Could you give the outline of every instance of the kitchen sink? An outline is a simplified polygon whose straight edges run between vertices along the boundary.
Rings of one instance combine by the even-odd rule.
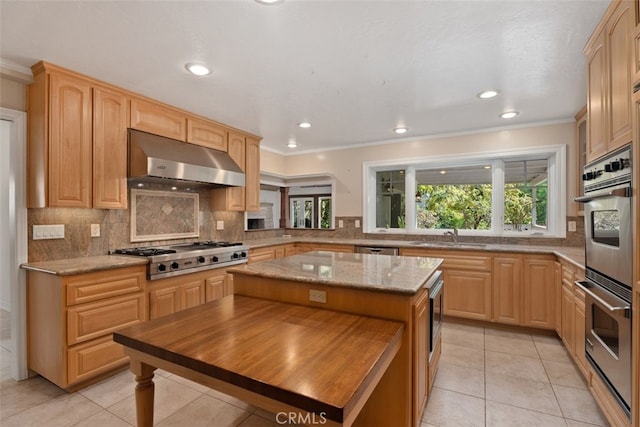
[[[408,244],[414,246],[427,247],[431,247],[435,248],[442,247],[447,247],[470,248],[483,248],[488,245],[484,243],[460,242],[434,242],[416,241],[412,241]]]

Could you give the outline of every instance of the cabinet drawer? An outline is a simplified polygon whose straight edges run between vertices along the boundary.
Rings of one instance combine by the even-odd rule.
[[[144,266],[131,268],[79,275],[72,278],[67,282],[66,294],[67,304],[69,306],[142,291],[145,283],[145,271]]]
[[[140,293],[136,295],[115,298],[95,303],[72,307],[67,311],[67,338],[68,346],[95,338],[96,338],[124,327],[143,321],[145,319],[144,312],[144,294]]]
[[[71,384],[92,378],[96,375],[125,364],[128,360],[124,353],[122,345],[114,342],[110,336],[108,336],[72,347],[68,351],[68,383]]]
[[[250,250],[249,255],[249,263],[253,263],[276,259],[275,258],[275,250],[272,248],[266,248],[268,249]]]
[[[460,255],[451,255],[442,252],[440,253],[429,253],[427,256],[443,258],[444,260],[442,267],[444,269],[470,270],[481,271],[491,271],[492,265],[492,258],[488,257]]]
[[[571,283],[575,282],[574,281],[574,271],[564,266],[562,268],[562,277],[563,281]]]

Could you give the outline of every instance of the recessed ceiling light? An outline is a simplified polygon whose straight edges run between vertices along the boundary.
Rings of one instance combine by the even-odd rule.
[[[489,99],[497,96],[500,92],[501,91],[495,90],[488,90],[480,93],[476,96],[482,99]]]
[[[518,111],[508,111],[501,114],[500,115],[501,118],[506,119],[510,119],[515,117],[520,114],[519,113]]]
[[[446,171],[445,170],[441,170],[440,173],[441,174],[446,174]]]
[[[302,122],[297,125],[301,128],[310,128],[311,126],[312,125],[308,122]]]
[[[261,4],[268,5],[273,5],[278,4],[283,2],[285,0],[254,0],[257,2]]]
[[[297,144],[295,140],[289,140],[288,145],[289,148],[296,148],[297,146]]]
[[[485,164],[484,169],[491,169],[491,166],[490,165],[486,165]]]
[[[211,70],[205,66],[201,64],[197,63],[189,63],[185,65],[186,69],[193,74],[199,76],[203,76],[207,75],[211,73]]]
[[[393,131],[398,134],[403,134],[407,132],[409,130],[405,127],[397,127],[399,128],[395,128]]]

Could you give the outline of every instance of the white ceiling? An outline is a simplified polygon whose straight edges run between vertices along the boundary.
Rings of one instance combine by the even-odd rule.
[[[501,127],[568,120],[578,112],[586,101],[586,61],[581,51],[610,0],[388,1],[286,0],[279,5],[265,6],[252,0],[202,1],[1,1],[0,6],[0,58],[6,63],[27,67],[43,59],[264,137],[262,146],[284,154]],[[214,69],[213,74],[198,78],[185,73],[184,64],[199,60]],[[491,100],[481,100],[475,95],[490,87],[500,89],[501,95]],[[510,121],[499,118],[498,114],[512,108],[521,114]],[[401,137],[391,130],[402,124],[410,131]],[[313,127],[301,130],[296,124],[308,120]],[[294,150],[286,146],[291,138],[299,144]]]

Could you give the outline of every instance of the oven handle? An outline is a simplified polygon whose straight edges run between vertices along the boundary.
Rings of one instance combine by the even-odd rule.
[[[630,306],[627,302],[612,295],[609,295],[608,292],[596,290],[594,293],[595,286],[586,281],[576,281],[575,284],[587,294],[602,306],[611,312],[622,310],[630,310]]]
[[[575,202],[582,203],[587,203],[593,200],[610,197],[631,197],[631,193],[629,187],[624,187],[626,188],[621,188],[609,191],[604,192],[600,192],[596,194],[576,197],[574,199]]]

